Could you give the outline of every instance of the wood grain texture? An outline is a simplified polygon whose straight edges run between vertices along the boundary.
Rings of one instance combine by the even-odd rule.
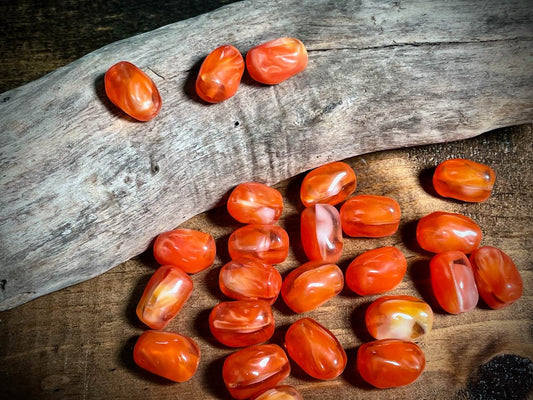
[[[281,1],[239,2],[215,11],[106,46],[41,79],[3,94],[0,106],[1,148],[0,250],[1,268],[0,310],[10,308],[41,295],[93,277],[145,250],[154,236],[217,204],[234,184],[248,180],[275,183],[325,162],[378,150],[471,137],[493,128],[531,121],[533,114],[532,12],[527,1],[501,2],[429,2],[415,1],[390,4],[381,2]],[[254,45],[278,36],[297,36],[309,48],[310,62],[306,72],[274,88],[257,85],[245,78],[237,96],[213,107],[199,102],[192,89],[199,62],[210,50],[227,41],[244,51]],[[107,67],[126,58],[151,74],[165,100],[159,117],[146,124],[134,122],[112,107],[104,94],[101,80]]]

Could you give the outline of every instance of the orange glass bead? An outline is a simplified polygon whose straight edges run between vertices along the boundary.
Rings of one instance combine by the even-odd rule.
[[[228,356],[225,360],[223,366],[223,379],[228,390],[234,399],[247,399],[276,386],[290,374],[290,363],[283,349],[277,345],[270,344],[247,347]]]
[[[383,293],[393,289],[400,284],[407,270],[407,260],[401,251],[395,247],[390,246],[379,248],[364,252],[355,258],[349,265],[346,271],[346,284],[351,290],[360,295],[369,295]]]
[[[233,259],[249,256],[254,257],[267,264],[277,264],[282,262],[286,259],[289,249],[289,238],[287,232],[281,227],[274,225],[265,225],[253,224],[239,228],[232,233],[228,241],[228,248],[230,256]]]
[[[300,190],[300,195],[302,203],[307,207],[319,203],[335,205],[344,201],[355,191],[357,184],[356,176],[352,168],[347,164],[343,162],[333,162],[314,169],[307,174],[302,182]]]
[[[430,260],[430,271],[432,288],[436,298],[441,307],[446,311],[452,314],[456,314],[472,310],[478,302],[479,296],[471,265],[465,254],[459,251],[449,251],[437,254]]]
[[[256,396],[251,400],[303,400],[303,397],[301,395],[294,387],[286,385],[282,385],[268,390]]]
[[[343,231],[348,235],[354,237],[383,237],[392,235],[398,230],[401,214],[400,205],[393,199],[385,196],[367,195],[359,195],[351,198],[343,204],[340,210],[340,214]]]
[[[497,248],[489,246],[485,246],[477,249],[470,255],[470,260],[479,293],[488,306],[494,309],[498,309],[506,307],[514,303],[521,297],[523,289],[523,284],[522,279],[518,270],[510,257],[501,250]]]
[[[137,306],[136,311],[137,315],[141,321],[153,329],[162,329],[167,325],[170,320],[176,316],[190,296],[193,289],[193,283],[190,277],[179,268],[171,265],[166,265],[158,268],[149,281]]]
[[[211,103],[217,103],[225,100],[235,95],[239,86],[244,70],[244,61],[240,52],[234,47],[230,45],[223,45],[212,51],[204,60],[200,68],[196,83],[196,91],[199,97],[205,101]]]
[[[437,193],[442,196],[456,199],[468,202],[482,202],[488,199],[491,194],[495,180],[495,172],[488,166],[465,159],[451,159],[445,161],[438,165],[433,176],[433,185]]]
[[[397,339],[384,339],[362,344],[359,348],[357,355],[357,368],[361,376],[365,381],[378,388],[388,388],[408,385],[415,381],[422,373],[425,367],[425,357],[421,349],[414,343]]]
[[[159,113],[162,103],[160,95],[156,86],[149,76],[133,64],[126,61],[122,61],[109,68],[104,77],[104,83],[106,94],[111,102],[123,111],[135,119],[142,121],[148,121],[152,119]]]
[[[156,331],[149,330],[144,332],[136,342],[133,353],[135,363],[140,367],[152,373],[176,382],[183,382],[189,380],[195,373],[199,364],[200,358],[200,349],[193,339],[176,333]]]
[[[307,256],[311,260],[323,260],[332,263],[337,262],[341,256],[343,247],[342,232],[340,217],[338,210],[334,206],[327,204],[318,204],[305,208],[301,214],[301,238],[304,250]]]
[[[283,281],[281,291],[282,296],[287,306],[297,313],[301,313],[312,310],[317,308],[341,292],[344,284],[344,280],[343,273],[337,265],[325,263],[324,261],[311,261],[291,271]]]
[[[438,211],[425,216],[419,220],[416,231],[417,240],[420,246],[425,250],[436,253],[455,250],[469,254],[478,247],[482,239],[482,233],[480,227],[471,219],[463,215]]]
[[[246,57],[246,65],[248,72],[252,78],[258,82],[270,85],[277,84],[289,78],[302,71],[306,68],[308,60],[308,55],[305,47],[303,43],[297,39],[283,37],[259,45],[249,50]]]
[[[335,378],[343,372],[346,366],[347,360],[346,353],[337,339],[330,331],[311,318],[303,318],[293,323],[286,332],[285,339],[285,345],[288,353],[292,360],[298,364],[307,374],[317,379],[326,380]]]
[[[246,182],[238,185],[232,192],[227,202],[227,208],[230,215],[235,219],[240,222],[248,224],[274,224],[281,216],[283,209],[283,198],[279,191],[261,183],[253,182]]]
[[[204,270],[213,264],[216,254],[216,245],[214,239],[210,234],[190,229],[178,229],[162,233],[156,238],[153,248],[153,253],[157,262],[163,265],[169,264],[177,266],[186,272],[192,274]]]
[[[264,264],[258,260],[251,257],[246,257],[233,260],[224,265],[221,269],[219,276],[219,285],[222,292],[228,297],[239,300],[263,300],[272,305],[279,295],[282,283],[282,279],[280,274],[275,268],[268,264]]]
[[[238,301],[222,302],[216,305],[211,312],[209,318],[209,324],[211,332],[216,339],[223,344],[232,347],[241,347],[254,345],[262,343],[268,340],[273,334],[275,327],[274,317],[270,305],[262,300],[240,300]]]
[[[401,295],[397,296],[384,296],[374,301],[367,310],[365,316],[365,320],[368,331],[374,338],[379,339],[394,338],[396,339],[409,340],[415,339],[430,332],[433,324],[434,315],[432,309],[428,304],[421,300],[411,296]]]

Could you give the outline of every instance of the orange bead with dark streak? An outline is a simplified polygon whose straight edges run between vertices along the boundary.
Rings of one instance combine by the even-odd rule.
[[[232,233],[228,241],[228,248],[231,258],[234,259],[245,257],[254,257],[267,264],[277,264],[283,262],[287,257],[289,249],[289,238],[287,232],[281,227],[274,225],[265,225],[253,224],[239,228]]]
[[[354,237],[383,237],[393,235],[398,229],[401,216],[401,212],[399,204],[393,199],[385,196],[367,195],[359,195],[351,198],[343,204],[340,210],[340,214],[343,231],[348,235]]]
[[[150,372],[176,382],[183,382],[192,378],[196,371],[200,360],[200,349],[194,340],[182,335],[176,333],[156,331],[145,331],[136,342],[133,353],[135,363],[140,367]]]
[[[113,104],[132,117],[140,121],[148,121],[152,119],[159,113],[162,103],[160,95],[156,86],[152,80],[141,70],[133,64],[126,61],[122,61],[109,68],[105,75],[104,80],[106,95]]]
[[[323,260],[332,263],[337,262],[341,257],[343,246],[342,230],[339,212],[334,206],[327,204],[317,204],[308,207],[302,211],[300,221],[301,221],[300,228],[301,238],[304,251],[310,260]]]
[[[227,208],[230,215],[238,221],[247,224],[274,224],[281,216],[283,209],[283,198],[279,191],[261,183],[255,182],[247,182],[238,185],[232,192],[227,202]]]
[[[244,61],[240,52],[234,47],[230,45],[223,45],[212,51],[204,60],[200,68],[196,82],[196,91],[199,97],[205,101],[211,103],[217,103],[226,100],[235,95],[240,84],[244,69]]]

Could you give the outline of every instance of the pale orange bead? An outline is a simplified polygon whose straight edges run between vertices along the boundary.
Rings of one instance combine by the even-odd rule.
[[[311,260],[323,260],[332,263],[337,262],[341,256],[343,247],[342,230],[340,216],[338,211],[334,206],[327,204],[315,204],[302,211],[300,228],[302,244],[307,257]]]
[[[240,228],[233,232],[228,241],[228,248],[231,258],[234,259],[245,257],[254,257],[267,264],[278,264],[284,261],[287,257],[289,249],[289,238],[287,232],[281,227],[274,225],[264,225],[252,224]]]
[[[238,221],[247,224],[274,224],[280,217],[283,210],[283,198],[279,191],[261,183],[255,182],[247,182],[238,185],[231,193],[227,203],[227,208],[230,215]]]

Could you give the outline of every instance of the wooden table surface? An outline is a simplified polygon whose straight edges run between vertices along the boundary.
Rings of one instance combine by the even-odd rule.
[[[515,398],[526,398],[533,384],[533,311],[532,288],[533,200],[531,195],[533,164],[532,125],[496,130],[465,141],[369,154],[347,160],[358,176],[357,194],[376,194],[394,197],[402,207],[402,221],[398,234],[382,239],[345,239],[345,249],[339,265],[343,271],[355,256],[368,249],[391,244],[399,247],[408,258],[408,272],[400,286],[390,293],[414,295],[427,301],[435,310],[435,324],[430,336],[419,343],[426,354],[427,364],[424,374],[412,386],[382,391],[371,388],[356,373],[354,363],[357,346],[371,339],[362,324],[366,308],[377,296],[359,297],[346,290],[317,310],[304,314],[318,320],[337,336],[349,355],[348,366],[342,376],[332,381],[319,381],[309,378],[295,365],[286,383],[296,386],[306,399],[398,399],[503,398],[502,391],[513,394]],[[136,367],[132,358],[133,344],[145,328],[135,317],[135,308],[146,283],[157,266],[149,251],[92,280],[57,292],[0,314],[0,397],[8,399],[132,399],[196,399],[229,397],[222,381],[221,370],[224,357],[233,351],[217,343],[210,334],[207,321],[211,308],[224,298],[218,287],[218,271],[228,260],[227,237],[238,226],[222,207],[194,217],[181,226],[207,231],[216,238],[218,252],[217,259],[211,268],[193,276],[195,288],[192,296],[181,312],[165,329],[193,337],[201,347],[202,359],[196,375],[187,383],[175,384],[149,374]],[[1,92],[30,81],[107,43],[216,8],[229,1],[209,1],[129,2],[99,2],[65,1],[60,4],[9,1],[1,3],[3,64],[0,85]],[[476,310],[460,315],[448,315],[441,310],[430,291],[428,263],[431,255],[418,248],[414,233],[416,222],[421,216],[436,210],[464,213],[478,222],[484,233],[483,244],[500,247],[513,258],[524,280],[524,294],[517,303],[503,310],[490,310],[481,300]],[[431,171],[442,159],[464,157],[488,164],[496,171],[497,181],[492,197],[484,204],[465,204],[436,197],[431,187]],[[298,196],[301,175],[275,186],[285,195],[285,209],[280,225],[287,229],[291,239],[290,256],[278,268],[283,275],[305,261],[298,234],[300,204]],[[282,345],[284,332],[299,317],[278,300],[274,307],[277,329],[271,342]]]

